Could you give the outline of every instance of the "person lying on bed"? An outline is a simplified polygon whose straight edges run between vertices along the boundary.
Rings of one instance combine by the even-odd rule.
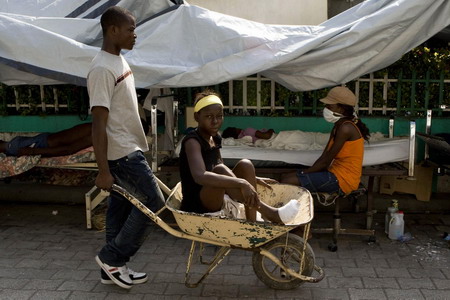
[[[323,113],[325,120],[335,124],[331,132],[329,140],[321,156],[316,160],[312,166],[304,170],[299,170],[281,175],[281,182],[284,183],[302,186],[312,192],[320,192],[332,194],[342,191],[343,193],[347,194],[357,189],[359,185],[362,172],[362,167],[364,148],[364,140],[368,140],[369,136],[369,130],[366,126],[354,113],[354,107],[356,104],[356,96],[348,88],[339,86],[331,89],[325,98],[319,100],[325,104]]]
[[[44,133],[31,137],[18,136],[7,142],[0,140],[0,153],[4,153],[9,156],[40,155],[44,157],[52,157],[70,155],[88,147],[92,146],[92,123],[84,123],[65,130],[54,133]],[[150,128],[147,122],[141,117],[141,124],[143,128],[146,136]]]
[[[0,152],[9,156],[40,155],[46,157],[51,157],[69,155],[75,153],[92,145],[91,123],[84,123],[65,130],[54,133],[44,133],[31,137],[17,136],[8,142],[0,141]]]
[[[228,127],[223,131],[222,136],[222,138],[231,138],[229,137],[236,139],[242,138],[246,136],[250,136],[252,138],[252,142],[255,143],[256,140],[261,139],[270,139],[275,131],[272,129],[267,129],[257,130],[253,128],[249,128],[243,129],[235,127]]]
[[[257,182],[267,186],[273,180],[266,178],[256,178],[254,166],[250,161],[245,159],[238,162],[232,170],[223,164],[220,152],[222,138],[219,133],[223,120],[223,105],[218,95],[211,91],[207,90],[202,93],[197,94],[194,109],[194,118],[198,124],[197,128],[186,135],[183,140],[180,155],[180,173],[182,185],[183,200],[180,209],[188,212],[205,213],[223,211],[227,217],[242,218],[244,214],[248,221],[256,221],[256,212],[259,211],[264,218],[275,223],[287,223],[295,217],[299,209],[299,204],[297,200],[292,200],[284,206],[278,209],[267,205],[259,200],[256,188]],[[243,209],[240,203],[244,203],[245,209]]]

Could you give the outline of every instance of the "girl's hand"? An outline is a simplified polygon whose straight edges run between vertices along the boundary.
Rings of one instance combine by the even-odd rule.
[[[241,188],[241,192],[243,196],[244,202],[242,203],[246,206],[251,207],[258,207],[259,205],[259,199],[256,191],[252,185],[250,183],[246,182],[246,184],[243,184]]]
[[[279,182],[274,179],[270,178],[256,177],[257,184],[263,185],[263,186],[268,188],[272,190],[273,189],[271,185],[269,184],[275,184]]]

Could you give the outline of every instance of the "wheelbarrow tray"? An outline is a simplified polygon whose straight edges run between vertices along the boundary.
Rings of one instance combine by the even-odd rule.
[[[291,223],[283,225],[276,224],[269,222],[249,222],[245,220],[187,212],[179,210],[182,199],[182,194],[181,185],[179,182],[170,195],[166,202],[166,207],[172,211],[178,226],[184,233],[201,238],[218,242],[229,245],[230,247],[249,248],[256,248],[286,233],[297,226],[309,223],[313,218],[313,200],[309,191],[303,188],[291,185],[281,184],[277,184],[271,185],[272,189],[262,186],[258,186],[258,192],[260,200],[273,207],[280,207],[287,203],[290,199],[295,199],[300,202],[300,210],[297,215]]]

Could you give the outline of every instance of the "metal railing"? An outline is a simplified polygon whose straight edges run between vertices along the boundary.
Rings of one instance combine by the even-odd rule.
[[[405,113],[420,113],[425,116],[427,110],[431,109],[438,116],[442,116],[442,113],[450,111],[450,78],[445,80],[444,71],[440,73],[439,78],[431,78],[429,70],[425,75],[412,72],[411,78],[404,78],[402,71],[397,78],[389,78],[387,73],[378,78],[372,73],[352,81],[346,84],[355,92],[359,104],[357,108],[358,112],[364,112],[369,115],[378,114],[385,115]],[[250,114],[263,115],[269,115],[275,112],[281,113],[292,112],[297,115],[310,114],[316,114],[321,105],[319,99],[327,94],[328,89],[304,92],[292,92],[271,80],[258,74],[250,77],[236,79],[213,87],[222,94],[225,108],[228,113],[246,115]],[[187,105],[192,105],[192,89],[188,89],[188,96]]]
[[[409,78],[405,78],[400,71],[398,78],[389,78],[387,73],[378,78],[372,73],[352,81],[346,84],[355,92],[359,103],[357,110],[367,115],[414,114],[421,114],[426,117],[426,111],[432,109],[434,116],[442,116],[443,112],[450,112],[450,78],[445,79],[445,75],[442,71],[437,78],[432,78],[430,70],[423,74],[417,74],[414,70]],[[289,90],[272,80],[258,74],[233,80],[212,87],[221,93],[226,110],[229,114],[244,115],[315,115],[322,106],[318,99],[326,95],[328,89],[324,89],[305,92],[293,92]],[[35,86],[30,86],[26,95],[27,88],[21,87],[13,87],[13,96],[1,93],[3,100],[0,104],[4,110],[13,110],[17,113],[33,109],[35,114],[44,113],[73,113],[71,107],[82,106],[85,99],[79,99],[79,95],[70,95],[70,90],[62,86],[39,86],[39,93]],[[179,98],[180,104],[193,105],[193,88],[188,88],[186,97]],[[61,89],[64,89],[65,96],[61,97]],[[0,86],[0,92],[6,87]]]
[[[85,106],[83,94],[81,91],[84,88],[75,86],[14,86],[10,87],[4,85],[0,85],[0,95],[2,99],[0,106],[1,109],[11,114],[15,114],[38,115],[43,113],[72,114],[75,112],[79,113],[81,108]]]

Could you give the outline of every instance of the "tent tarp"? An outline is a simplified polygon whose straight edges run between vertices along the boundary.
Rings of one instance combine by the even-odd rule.
[[[17,5],[14,1],[0,0],[0,81],[7,84],[44,84],[67,83],[85,85],[90,62],[99,50],[101,43],[101,30],[98,19],[107,6],[116,5],[128,8],[137,18],[137,42],[134,49],[123,53],[132,68],[138,88],[204,86],[219,83],[257,73],[272,79],[292,90],[312,90],[344,83],[392,64],[408,51],[431,37],[450,24],[450,0],[368,0],[317,26],[291,26],[263,24],[225,15],[187,4],[177,6],[168,0],[143,1],[123,0],[80,1],[62,0],[27,1],[29,5]],[[166,12],[155,17],[151,17],[160,11]]]

